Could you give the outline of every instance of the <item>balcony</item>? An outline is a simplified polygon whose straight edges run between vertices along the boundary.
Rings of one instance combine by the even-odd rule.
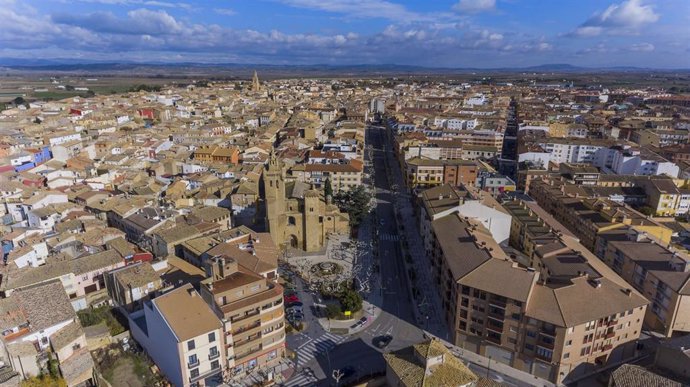
[[[537,343],[537,345],[547,349],[554,349],[554,343],[548,343],[541,340]]]
[[[611,333],[607,333],[604,337],[605,339],[609,339],[615,337],[615,332],[609,332]]]
[[[245,320],[252,317],[259,315],[260,312],[259,309],[257,309],[250,312],[240,316],[234,317],[230,319],[231,323],[234,323]]]
[[[490,299],[489,302],[490,305],[501,309],[505,309],[507,305],[508,304],[504,301],[502,301],[495,299]]]
[[[539,333],[542,335],[551,337],[555,338],[556,337],[556,333],[555,329],[548,329],[542,328]]]
[[[245,358],[254,354],[261,351],[262,350],[262,346],[260,344],[259,346],[251,349],[245,352],[235,356],[235,359],[237,363],[241,363],[242,362],[238,360]]]
[[[190,376],[189,378],[189,382],[192,383],[205,379],[209,377],[217,374],[221,372],[221,367],[217,367],[210,370],[202,374],[200,374],[196,376]]]
[[[220,352],[216,351],[215,353],[211,353],[208,355],[208,359],[211,360],[213,360],[219,357],[220,356]]]
[[[492,318],[497,320],[502,321],[505,319],[505,312],[501,310],[500,313],[498,310],[494,310],[490,309],[488,312],[488,316]]]
[[[606,344],[608,345],[604,345],[601,349],[601,351],[608,351],[612,349],[613,347],[613,345],[611,344]]]
[[[607,326],[613,326],[617,324],[618,322],[618,320],[610,320],[609,322],[608,320]]]
[[[233,336],[234,335],[242,333],[261,326],[261,321],[259,320],[252,324],[247,326],[242,327],[232,331]]]
[[[241,348],[261,338],[261,335],[262,334],[258,333],[252,336],[251,336],[244,340],[239,341],[235,341],[233,344],[235,348],[236,352],[237,351],[241,350]]]
[[[502,344],[501,341],[500,335],[497,337],[489,335],[489,336],[486,337],[486,340],[492,343],[500,345]]]
[[[188,369],[191,369],[196,367],[199,366],[200,363],[198,358],[193,361],[188,362],[187,367],[188,365]]]
[[[552,359],[551,360],[551,356],[546,356],[548,355],[541,354],[538,352],[536,352],[534,356],[538,359],[551,363]]]

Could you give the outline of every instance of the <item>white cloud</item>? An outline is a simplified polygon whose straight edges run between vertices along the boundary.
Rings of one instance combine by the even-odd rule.
[[[641,0],[628,0],[618,4],[612,4],[607,9],[600,13],[596,13],[575,30],[574,35],[582,37],[590,37],[597,36],[606,31],[612,34],[621,35],[637,33],[641,27],[658,21],[660,16],[654,10],[652,6],[643,4]]]
[[[649,43],[638,43],[631,45],[629,48],[630,51],[641,52],[650,52],[655,50],[655,46],[653,44]]]
[[[458,11],[471,13],[475,13],[494,10],[496,6],[496,0],[461,0],[452,8]]]
[[[226,8],[215,8],[214,11],[215,13],[226,16],[231,16],[236,15],[236,11],[232,10],[234,9]]]
[[[574,34],[581,37],[594,37],[600,35],[604,28],[600,27],[588,26],[581,26],[583,27],[579,27],[575,30]]]
[[[190,9],[192,8],[190,4],[183,2],[178,2],[155,0],[75,0],[81,2],[107,5],[130,6],[147,6],[169,8],[177,8]]]
[[[383,0],[276,0],[282,3],[297,8],[316,10],[344,14],[352,17],[365,18],[384,18],[394,20],[398,20],[411,19],[415,20],[419,19],[421,15],[408,10],[402,5]]]

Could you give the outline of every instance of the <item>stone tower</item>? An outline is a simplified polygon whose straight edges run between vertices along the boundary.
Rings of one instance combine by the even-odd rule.
[[[256,70],[255,70],[253,75],[252,82],[252,89],[250,89],[254,92],[259,92],[260,90],[260,84]]]
[[[285,199],[286,200],[284,180],[284,172],[282,164],[277,158],[274,152],[271,151],[268,164],[264,168],[262,177],[265,195],[265,204],[267,225],[272,238],[276,244],[280,244],[284,242],[285,228],[287,224]]]
[[[304,193],[304,227],[303,231],[304,239],[304,247],[306,251],[317,251],[322,246],[323,228],[323,220],[321,219],[320,202],[320,192],[313,187]]]

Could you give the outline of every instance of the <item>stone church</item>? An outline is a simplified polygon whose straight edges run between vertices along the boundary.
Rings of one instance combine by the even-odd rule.
[[[268,162],[264,167],[261,180],[262,187],[261,191],[266,213],[266,224],[273,240],[281,247],[289,247],[311,252],[324,248],[329,234],[349,234],[349,215],[340,211],[338,207],[330,202],[330,198],[324,198],[322,191],[314,188],[308,184],[294,181],[285,182],[285,171],[281,162],[272,151]]]

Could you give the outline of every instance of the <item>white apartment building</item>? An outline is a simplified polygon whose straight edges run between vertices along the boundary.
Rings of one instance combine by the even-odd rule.
[[[221,373],[224,369],[225,347],[221,322],[190,283],[160,296],[144,304],[143,309],[134,313],[129,316],[132,336],[140,344],[170,382],[177,387],[192,387],[208,385],[204,381]]]
[[[674,178],[678,177],[681,169],[674,163],[665,159],[657,154],[645,149],[642,150],[629,147],[613,147],[598,150],[594,161],[594,165],[601,168],[606,168],[620,175],[642,175],[646,176],[667,175]]]

